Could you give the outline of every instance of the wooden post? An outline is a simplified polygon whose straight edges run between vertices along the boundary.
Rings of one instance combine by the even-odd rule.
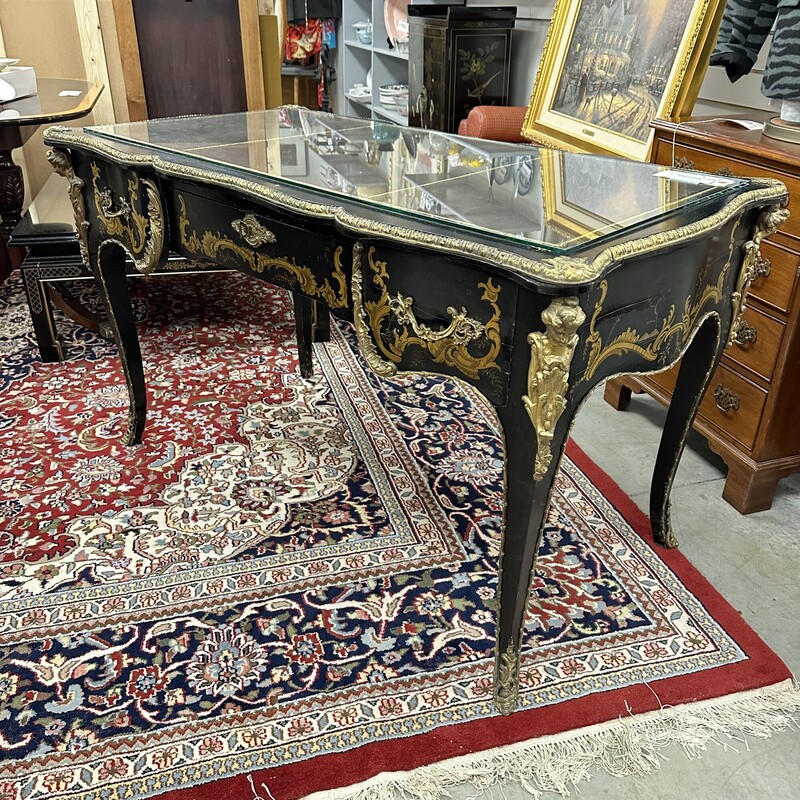
[[[93,110],[95,123],[113,123],[115,119],[105,52],[101,31],[99,13],[96,0],[73,0],[78,30],[80,37],[87,79],[99,82],[106,88],[101,94]]]
[[[239,12],[246,97],[248,110],[263,110],[265,106],[265,96],[259,18],[257,0],[239,0]]]
[[[17,164],[23,172],[23,183],[25,190],[24,207],[28,206],[31,200],[29,183],[25,160],[24,152],[23,148],[18,148],[15,154],[14,159]],[[0,57],[7,57],[5,44],[1,25],[0,27]]]
[[[112,5],[119,44],[122,64],[122,73],[129,116],[131,121],[140,121],[148,118],[139,46],[132,0],[112,0]]]

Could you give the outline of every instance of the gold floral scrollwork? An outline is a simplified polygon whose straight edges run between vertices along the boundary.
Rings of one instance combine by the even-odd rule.
[[[369,321],[363,305],[363,285],[362,268],[363,246],[361,242],[357,242],[353,248],[352,273],[351,291],[353,300],[353,315],[359,349],[370,368],[381,377],[391,377],[396,373],[397,369],[395,365],[379,356],[370,332]]]
[[[386,262],[375,259],[375,247],[370,247],[367,256],[373,282],[381,292],[379,300],[367,302],[363,305],[372,334],[371,338],[384,358],[396,364],[401,361],[405,350],[410,346],[415,345],[427,351],[433,360],[455,368],[468,377],[477,380],[482,369],[499,369],[496,359],[501,349],[498,301],[500,290],[490,279],[477,285],[483,290],[481,300],[487,302],[492,310],[492,317],[484,323],[468,316],[465,307],[458,311],[452,306],[446,309],[452,320],[448,325],[437,331],[417,321],[412,309],[413,298],[401,295],[390,296],[387,285],[388,275]],[[488,347],[482,355],[476,355],[467,348],[478,340],[488,342]],[[393,319],[396,324],[391,339],[384,334],[384,324]]]
[[[96,163],[91,164],[92,175],[92,184],[95,209],[99,222],[107,236],[119,243],[128,253],[138,271],[146,275],[155,268],[162,253],[164,245],[164,215],[159,190],[153,181],[133,175],[128,181],[128,198],[122,198],[116,202],[118,209],[114,209],[115,202],[110,189],[101,189],[99,185],[100,170]],[[143,215],[137,210],[140,182],[144,187],[147,199],[147,216]]]
[[[251,271],[257,274],[263,274],[265,270],[286,272],[293,278],[299,290],[308,296],[322,299],[330,308],[343,308],[347,306],[347,277],[342,269],[341,258],[343,247],[339,245],[334,252],[332,277],[336,284],[335,289],[327,278],[320,284],[309,267],[298,264],[295,259],[282,256],[274,256],[258,252],[252,247],[246,247],[217,232],[205,231],[200,238],[196,231],[190,229],[185,200],[182,195],[178,195],[180,214],[178,224],[181,244],[191,255],[203,255],[217,263],[226,263],[223,254],[232,256]],[[234,223],[234,227],[246,242],[247,238]],[[245,231],[250,232],[250,228],[246,226]],[[264,228],[265,233],[273,235]],[[263,244],[270,240],[265,238]]]
[[[88,232],[90,224],[87,220],[83,192],[85,185],[84,181],[76,176],[72,164],[70,157],[66,151],[54,149],[47,152],[47,158],[57,173],[68,180],[68,192],[72,204],[81,255],[85,264],[89,265],[88,240]]]
[[[556,425],[565,407],[570,366],[579,338],[575,332],[586,319],[576,297],[555,298],[542,314],[546,332],[533,332],[528,335],[528,342],[531,348],[531,356],[528,374],[528,392],[522,399],[537,435],[537,452],[535,461],[534,480],[542,480],[552,460],[552,441]]]
[[[251,247],[258,247],[264,244],[271,244],[277,242],[277,238],[274,233],[261,224],[257,218],[252,213],[248,213],[241,219],[233,220],[232,227]]]
[[[513,647],[513,643],[509,642],[507,649],[499,655],[494,682],[494,700],[496,708],[504,715],[510,714],[516,707],[518,699],[519,683],[520,655],[519,650]]]
[[[753,234],[753,238],[744,244],[745,257],[743,265],[738,277],[736,288],[731,297],[733,319],[727,344],[728,347],[737,342],[740,337],[740,330],[743,324],[742,316],[746,306],[746,296],[751,283],[757,278],[764,274],[763,260],[760,253],[760,244],[762,239],[773,234],[785,222],[789,215],[788,209],[780,206],[771,206],[760,215]]]
[[[586,341],[589,351],[586,369],[582,377],[583,381],[591,379],[603,361],[612,356],[620,356],[632,350],[648,361],[655,361],[665,343],[674,336],[680,334],[688,335],[708,303],[712,301],[718,303],[722,301],[724,284],[731,261],[730,257],[720,272],[716,283],[706,285],[699,299],[694,303],[687,297],[681,319],[676,319],[674,304],[670,309],[658,328],[643,334],[629,327],[605,345],[595,325],[602,311],[609,284],[605,280],[600,283],[600,295],[591,318],[589,333]]]

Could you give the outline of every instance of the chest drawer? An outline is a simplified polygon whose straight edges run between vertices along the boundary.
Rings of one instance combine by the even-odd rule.
[[[698,411],[698,417],[737,442],[747,450],[752,450],[767,397],[766,392],[743,378],[734,371],[722,363],[715,372]],[[647,380],[653,383],[671,395],[675,387],[678,366],[665,372],[647,376]]]
[[[338,243],[334,236],[321,235],[278,219],[263,210],[238,207],[187,191],[175,189],[170,197],[169,206],[172,226],[177,235],[173,237],[173,244],[183,256],[195,259],[208,259],[219,265],[237,269],[324,302],[331,308],[343,308],[349,305],[348,290],[349,250],[346,258],[344,243]]]
[[[725,357],[748,368],[769,381],[772,377],[785,328],[783,323],[753,308],[749,307],[744,310],[739,336],[739,341],[726,348]]]
[[[752,450],[758,428],[767,398],[766,392],[743,378],[724,365],[720,365],[713,376],[698,412],[698,416],[710,423],[748,449]]]
[[[789,309],[794,292],[800,266],[800,254],[796,251],[787,248],[782,244],[788,240],[779,233],[767,240],[761,241],[760,250],[762,258],[769,262],[768,267],[768,274],[759,276],[750,286],[749,294],[785,313]]]

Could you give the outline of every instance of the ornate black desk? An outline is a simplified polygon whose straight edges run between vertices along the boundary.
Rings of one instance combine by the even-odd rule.
[[[325,338],[329,313],[354,321],[360,347],[371,368],[386,377],[398,370],[432,371],[470,383],[495,406],[505,435],[507,506],[501,553],[494,699],[500,712],[512,712],[517,698],[520,634],[543,523],[554,479],[574,416],[591,390],[611,375],[663,370],[684,356],[657,457],[651,493],[651,520],[656,540],[670,547],[669,493],[687,432],[711,373],[736,332],[762,240],[785,219],[786,190],[781,183],[707,175],[636,162],[482,141],[290,108],[256,113],[172,119],[84,129],[50,128],[46,134],[54,167],[69,178],[81,246],[104,293],[130,390],[128,443],[141,441],[147,403],[142,362],[125,279],[125,251],[143,273],[163,264],[169,252],[239,270],[289,289],[295,297],[301,372],[311,374],[311,341]]]

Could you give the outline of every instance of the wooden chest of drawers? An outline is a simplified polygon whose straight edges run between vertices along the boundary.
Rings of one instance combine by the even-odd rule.
[[[769,509],[779,480],[800,468],[800,146],[775,140],[733,122],[699,118],[680,123],[656,120],[652,162],[729,175],[775,177],[789,188],[791,216],[778,232],[761,245],[760,277],[751,285],[739,341],[728,348],[701,404],[694,427],[706,437],[712,450],[720,455],[729,467],[723,497],[743,514]],[[678,368],[639,380],[627,377],[609,381],[605,394],[606,400],[619,409],[626,407],[632,391],[645,391],[668,405]],[[763,121],[767,114],[747,118]]]

